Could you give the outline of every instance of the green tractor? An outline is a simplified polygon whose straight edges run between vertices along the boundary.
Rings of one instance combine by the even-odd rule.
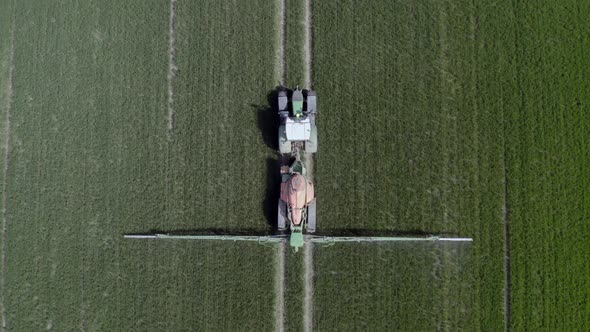
[[[280,91],[278,97],[278,106],[280,119],[279,136],[279,150],[281,154],[290,154],[300,150],[305,153],[309,153],[313,154],[317,152],[318,145],[317,128],[315,122],[315,118],[317,113],[316,104],[316,95],[315,91],[308,91],[305,97],[302,90],[297,87],[293,92],[291,98],[291,108],[289,111],[289,99],[286,91]]]

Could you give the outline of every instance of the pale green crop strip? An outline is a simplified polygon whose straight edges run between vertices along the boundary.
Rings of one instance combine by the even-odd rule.
[[[14,32],[15,28],[13,19],[11,28],[8,79],[8,93],[6,113],[4,154],[3,180],[2,189],[3,196],[2,199],[2,238],[1,242],[2,248],[2,254],[0,262],[0,285],[2,300],[0,304],[1,308],[2,326],[3,331],[8,330],[8,324],[6,316],[6,287],[5,283],[6,275],[7,258],[5,253],[7,248],[6,243],[7,237],[6,235],[8,226],[7,215],[7,177],[9,169],[9,164],[11,137],[11,124],[13,101],[14,55]]]
[[[286,264],[286,246],[284,242],[281,242],[277,251],[276,273],[276,277],[275,281],[276,285],[276,330],[280,332],[285,331],[285,286]],[[286,63],[285,58],[286,28],[286,0],[278,0],[278,27],[277,31],[278,35],[278,41],[275,52],[275,76],[279,85],[284,85],[286,78]]]
[[[169,53],[168,76],[168,130],[172,131],[174,127],[174,93],[173,84],[175,73],[177,69],[175,59],[176,52],[175,47],[175,28],[176,6],[176,0],[170,0],[170,12],[169,35]]]
[[[313,297],[314,289],[313,278],[314,274],[313,251],[313,243],[309,243],[305,245],[304,252],[304,290],[305,294],[304,301],[304,329],[307,331],[313,331]],[[308,90],[312,88],[312,35],[311,31],[312,27],[312,13],[311,0],[305,0],[305,37],[304,41],[305,61],[305,72],[304,74],[305,86]],[[313,165],[307,165],[309,170],[314,170]],[[310,162],[313,160],[310,157]]]

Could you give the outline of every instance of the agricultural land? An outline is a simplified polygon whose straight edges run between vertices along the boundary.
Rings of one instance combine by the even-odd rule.
[[[512,2],[457,0],[372,1],[266,0],[238,1],[24,1],[0,0],[0,153],[2,188],[2,226],[0,230],[0,331],[76,330],[107,331],[279,330],[522,331],[590,330],[590,176],[590,20],[590,3],[580,0]],[[295,254],[285,246],[262,246],[255,243],[134,240],[123,239],[123,233],[158,233],[273,234],[279,190],[277,143],[276,87],[281,86],[313,88],[318,94],[319,149],[313,170],[318,200],[318,233],[342,235],[436,234],[474,238],[472,243],[416,243],[312,245]]]

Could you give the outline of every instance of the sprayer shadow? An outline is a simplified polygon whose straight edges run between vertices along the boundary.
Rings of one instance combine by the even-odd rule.
[[[266,176],[266,192],[261,206],[267,223],[275,232],[277,229],[277,207],[280,194],[280,186],[281,180],[279,170],[281,163],[281,157],[278,151],[278,130],[280,123],[280,119],[278,113],[278,105],[277,100],[279,91],[285,89],[277,85],[275,89],[269,90],[266,97],[267,105],[250,105],[256,110],[257,126],[264,143],[275,152],[272,156],[268,157],[265,162]]]

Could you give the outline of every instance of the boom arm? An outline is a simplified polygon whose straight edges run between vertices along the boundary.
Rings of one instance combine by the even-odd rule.
[[[474,240],[471,238],[439,237],[440,236],[415,237],[406,237],[402,236],[396,237],[374,237],[352,236],[322,236],[306,235],[305,238],[306,242],[318,243],[333,244],[337,242],[395,242],[426,241],[433,242],[440,241],[463,242],[471,242]]]
[[[161,234],[128,234],[123,237],[129,239],[169,239],[192,240],[203,240],[226,241],[244,241],[257,242],[261,244],[268,243],[279,243],[287,240],[289,236],[283,235],[261,236],[224,235],[195,235]]]

